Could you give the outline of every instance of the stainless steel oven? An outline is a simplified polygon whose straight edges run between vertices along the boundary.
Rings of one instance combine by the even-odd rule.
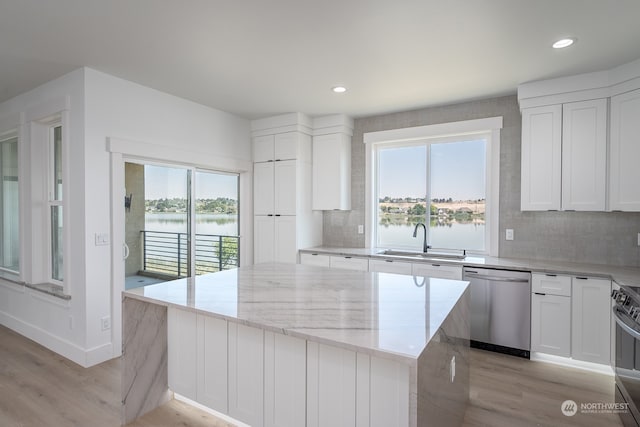
[[[640,426],[640,367],[640,288],[623,286],[618,289],[614,289],[612,293],[613,300],[612,313],[615,324],[615,336],[614,359],[615,366],[616,403],[627,403],[628,411],[621,412],[620,416],[624,425],[636,427]]]

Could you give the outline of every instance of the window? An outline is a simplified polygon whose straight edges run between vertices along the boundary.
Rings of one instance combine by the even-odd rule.
[[[50,245],[50,265],[51,271],[50,278],[55,282],[63,282],[63,193],[62,134],[62,125],[57,125],[50,128],[49,149],[49,192],[48,203],[50,215],[49,217]]]
[[[368,133],[364,135],[364,141],[369,147],[367,154],[367,223],[370,233],[367,237],[367,246],[423,251],[423,231],[416,225],[421,223],[426,225],[427,244],[434,250],[449,250],[492,255],[497,253],[498,193],[499,167],[491,164],[499,165],[499,131],[502,121],[500,117],[472,121]],[[417,229],[416,238],[412,237]]]
[[[20,248],[19,233],[19,197],[18,174],[18,138],[15,136],[6,136],[0,138],[0,172],[1,176],[0,197],[0,241],[2,242],[0,246],[0,269],[15,273],[19,273],[19,266],[20,262],[19,257]]]
[[[427,225],[427,242],[434,248],[485,252],[485,212],[486,190],[485,176],[486,154],[486,139],[477,137],[469,140],[465,139],[444,142],[436,141],[426,141],[405,146],[379,146],[377,152],[378,165],[377,206],[377,246],[422,250],[422,238],[412,238],[416,224],[423,223]]]

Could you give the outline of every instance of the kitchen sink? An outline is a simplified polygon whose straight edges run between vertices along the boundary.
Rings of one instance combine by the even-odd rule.
[[[407,251],[403,251],[397,250],[390,249],[379,252],[380,255],[394,256],[415,258],[422,259],[446,259],[461,260],[465,259],[465,255],[461,254],[440,253],[436,252],[427,252]]]

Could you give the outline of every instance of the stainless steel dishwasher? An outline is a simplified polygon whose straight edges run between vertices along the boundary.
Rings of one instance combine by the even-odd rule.
[[[471,346],[488,350],[530,358],[530,312],[531,290],[531,272],[468,267],[463,267],[463,280],[470,281],[470,310]]]

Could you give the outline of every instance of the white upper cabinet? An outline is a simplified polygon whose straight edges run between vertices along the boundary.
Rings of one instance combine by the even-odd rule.
[[[562,137],[562,210],[591,211],[604,211],[606,202],[607,123],[607,99],[598,99],[586,101],[563,104]]]
[[[611,97],[610,140],[610,210],[640,211],[640,167],[638,167],[638,159],[640,159],[640,89]]]
[[[521,198],[521,210],[561,210],[561,172],[562,136],[562,105],[552,105],[526,109],[522,111]]]
[[[518,100],[522,116],[522,173],[521,210],[611,211],[640,211],[640,169],[637,165],[637,160],[640,156],[640,61],[633,61],[608,70],[524,83],[518,86]],[[557,155],[561,155],[561,164],[558,168]],[[556,177],[557,172],[562,174],[559,182]]]
[[[257,136],[253,138],[253,162],[264,162],[299,159],[306,162],[311,162],[311,157],[309,136],[296,132],[285,132],[272,135]]]
[[[253,137],[253,162],[265,162],[274,160],[274,142],[275,138],[274,135],[265,135],[263,136]]]
[[[351,210],[351,137],[341,133],[313,136],[313,187],[312,210]]]
[[[523,109],[522,141],[521,210],[563,210],[604,211],[606,207],[607,119],[607,99],[601,99]]]
[[[274,184],[274,213],[277,215],[296,215],[296,207],[297,195],[296,191],[297,169],[295,160],[289,160],[287,161],[280,161],[275,163],[273,180]]]

